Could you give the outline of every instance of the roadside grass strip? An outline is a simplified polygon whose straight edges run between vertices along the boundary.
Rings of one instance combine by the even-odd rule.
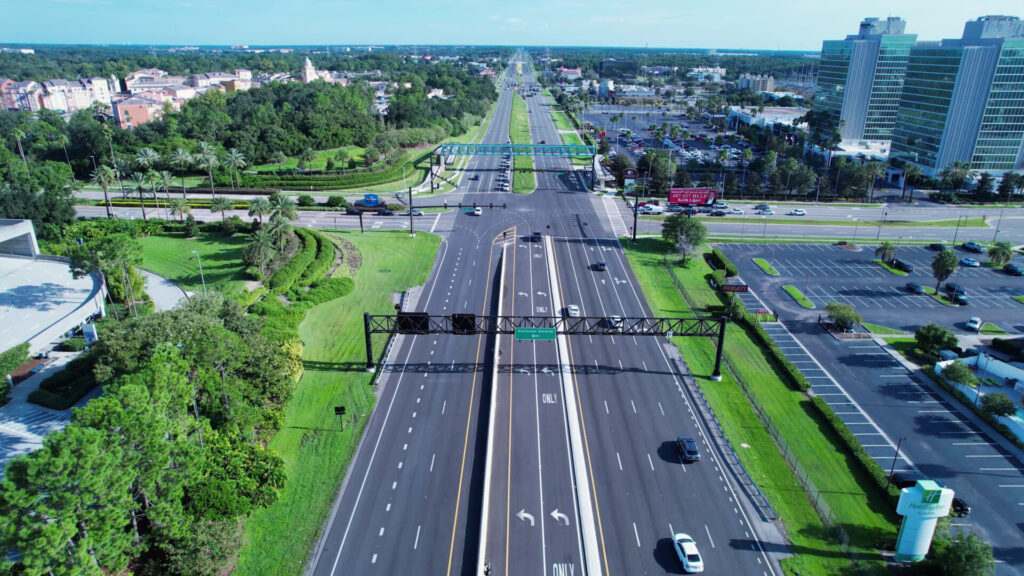
[[[884,262],[880,259],[874,259],[873,262],[877,264],[889,272],[895,275],[900,276],[906,276],[907,272],[900,270],[895,268],[889,264]]]
[[[804,308],[811,309],[816,307],[812,301],[802,294],[800,290],[794,286],[790,285],[784,285],[783,289],[794,301]]]
[[[905,331],[874,324],[862,322],[861,325],[872,334],[885,335],[901,335],[906,333]]]
[[[342,244],[343,262],[333,277],[352,276],[356,285],[351,293],[310,309],[299,328],[303,349],[304,372],[288,405],[285,422],[268,447],[284,458],[288,481],[275,504],[253,513],[246,523],[244,544],[234,576],[298,576],[304,572],[307,558],[320,533],[374,405],[373,374],[366,373],[362,313],[386,314],[394,311],[391,294],[425,283],[441,240],[438,236],[421,232],[411,239],[406,231],[383,231],[362,235],[355,231],[326,231],[326,235]],[[344,404],[351,418],[341,431],[332,407]],[[383,351],[388,336],[374,335],[373,350]],[[357,271],[350,264],[360,262]]]
[[[715,351],[713,339],[677,337],[673,338],[741,462],[781,518],[796,555],[781,562],[787,574],[814,575],[846,573],[854,564],[835,542],[830,529],[824,525],[776,444],[736,380],[742,380],[763,411],[778,427],[778,432],[786,441],[790,457],[804,464],[806,476],[816,485],[829,487],[812,498],[823,499],[850,536],[850,555],[867,574],[884,574],[884,563],[874,547],[880,542],[895,537],[895,516],[883,494],[849,454],[837,436],[803,394],[787,386],[782,368],[757,344],[751,330],[732,321],[727,325],[722,382],[710,381]],[[661,239],[643,239],[636,244],[624,242],[625,251],[654,315],[661,316],[718,313],[722,305],[721,297],[709,287],[710,267],[700,259],[693,259],[686,268],[672,264],[670,273],[664,263],[672,248]]]
[[[511,109],[509,135],[513,144],[531,144],[530,125],[526,102],[517,93],[513,95],[513,101]],[[532,156],[514,156],[513,182],[512,188],[514,193],[519,194],[531,193],[536,187],[536,178],[533,172],[534,162]]]
[[[981,328],[980,333],[986,335],[1004,335],[1009,333],[1000,327],[992,323],[985,322]]]
[[[762,271],[769,275],[779,275],[779,273],[769,262],[762,258],[754,258],[753,261]]]

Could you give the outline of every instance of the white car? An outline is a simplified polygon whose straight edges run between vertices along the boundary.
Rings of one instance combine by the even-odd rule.
[[[727,202],[722,201],[718,201],[713,204],[713,207],[717,209],[725,209],[729,208],[729,206]]]
[[[683,567],[684,571],[688,573],[696,573],[703,572],[704,567],[702,559],[694,541],[688,534],[682,533],[678,533],[674,535],[673,541],[674,547]]]
[[[579,307],[576,305],[572,304],[567,306],[566,310],[569,317],[574,317],[572,318],[580,317],[581,313]]]
[[[607,321],[610,328],[615,329],[622,329],[622,320],[621,316],[617,315],[610,315]]]
[[[729,214],[734,214],[743,215],[744,213],[745,212],[741,209],[737,208],[733,208],[729,210]]]
[[[482,214],[482,208],[478,207],[477,207],[473,209],[473,214],[476,216],[481,216]]]
[[[805,216],[807,212],[803,209],[794,209],[787,212],[787,215],[796,216]]]
[[[972,317],[966,322],[965,326],[967,329],[975,332],[979,332],[981,328],[982,324],[980,317]]]

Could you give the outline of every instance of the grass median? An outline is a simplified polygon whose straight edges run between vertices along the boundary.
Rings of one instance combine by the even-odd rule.
[[[237,576],[296,576],[303,573],[308,555],[320,532],[376,400],[371,384],[374,375],[366,373],[362,312],[384,314],[394,312],[391,294],[425,282],[441,239],[433,234],[420,233],[413,239],[404,231],[376,232],[362,235],[354,231],[327,232],[342,245],[343,263],[334,276],[352,275],[356,286],[350,294],[310,309],[299,329],[303,347],[304,373],[288,406],[286,420],[269,446],[283,458],[289,479],[276,504],[254,513],[246,523],[245,545],[233,574]],[[351,417],[343,432],[339,430],[333,406],[345,405]],[[382,352],[386,336],[374,336],[374,351]]]
[[[868,573],[884,573],[883,562],[873,548],[881,541],[894,537],[896,519],[884,498],[804,395],[786,386],[781,368],[759,347],[749,330],[733,322],[727,326],[724,379],[718,383],[708,379],[714,363],[714,345],[709,338],[673,338],[744,466],[780,516],[791,539],[796,556],[782,562],[788,574],[817,575],[846,573],[852,564],[834,542],[770,436],[735,379],[742,379],[788,442],[790,451],[803,463],[813,483],[828,490],[820,494],[849,533],[855,556]],[[676,260],[665,241],[644,238],[637,244],[625,243],[627,256],[655,316],[676,316],[705,312],[723,305],[718,294],[709,287],[710,268],[700,259],[693,259],[687,268],[673,265],[667,270],[663,259]],[[677,288],[672,276],[683,288],[685,299]]]
[[[873,262],[877,264],[889,272],[895,275],[900,276],[906,276],[907,272],[900,270],[885,262],[880,259],[874,259]]]
[[[530,125],[526,102],[517,93],[513,95],[513,101],[511,110],[509,134],[513,144],[532,144]],[[513,192],[517,194],[524,194],[532,192],[536,187],[536,179],[533,171],[534,165],[532,156],[514,156],[513,187]]]
[[[804,217],[790,217],[786,218],[767,218],[767,225],[824,226],[877,228],[881,222],[865,220],[855,222],[847,220],[808,219]],[[958,222],[954,220],[937,220],[935,221],[886,221],[881,223],[882,228],[956,228]],[[765,224],[766,219],[762,217],[741,217],[727,216],[725,219],[703,215],[697,215],[696,218],[733,223]],[[988,227],[982,218],[971,218],[966,225],[962,220],[959,228],[983,228]],[[658,220],[664,220],[667,216],[645,216],[641,219]],[[866,243],[873,243],[868,239]]]
[[[769,275],[779,275],[779,272],[773,267],[771,263],[762,258],[754,258],[753,261],[762,271]]]
[[[872,334],[883,335],[900,335],[906,333],[905,331],[874,324],[863,322],[860,324]]]
[[[809,299],[797,288],[791,285],[784,285],[783,289],[791,298],[804,308],[811,309],[816,307],[814,303]]]

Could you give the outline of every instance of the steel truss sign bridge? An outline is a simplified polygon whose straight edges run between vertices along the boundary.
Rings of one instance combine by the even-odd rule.
[[[480,316],[473,314],[432,315],[425,312],[400,312],[394,315],[372,315],[364,312],[364,325],[366,348],[366,364],[368,371],[374,367],[371,339],[371,334],[404,334],[415,335],[438,334],[465,335],[514,335],[517,329],[553,329],[558,335],[575,336],[612,336],[616,335],[635,336],[661,336],[669,338],[675,336],[717,337],[716,359],[712,379],[720,379],[720,367],[727,321],[726,317],[682,318],[623,317],[613,324],[607,317],[504,316]]]
[[[470,156],[474,155],[489,156],[518,156],[591,157],[596,154],[596,147],[587,145],[537,145],[515,144],[441,144],[434,153],[441,156]]]

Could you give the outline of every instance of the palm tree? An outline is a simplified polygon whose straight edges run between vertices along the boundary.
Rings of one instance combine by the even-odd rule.
[[[223,196],[218,196],[213,199],[210,208],[211,213],[221,213],[222,217],[222,222],[225,221],[225,217],[226,211],[233,209],[233,203],[227,198]]]
[[[27,173],[29,170],[27,160],[23,150],[22,141],[25,137],[25,133],[21,129],[16,128],[12,133],[12,135],[16,141],[17,147],[22,160],[26,168]]]
[[[147,184],[147,179],[144,173],[136,172],[132,174],[130,178],[139,196],[140,204],[142,211],[143,220],[147,219],[143,195]]]
[[[200,142],[194,155],[194,161],[196,165],[207,172],[210,184],[211,200],[214,198],[215,192],[212,171],[220,165],[219,159],[215,151],[211,145],[205,142]]]
[[[62,133],[58,133],[53,139],[54,145],[62,148],[65,156],[66,162],[72,170],[72,179],[74,179],[74,174],[67,149],[67,147],[70,143],[70,139],[66,134]]]
[[[113,157],[111,161],[111,165],[116,177],[122,193],[122,198],[126,198],[127,195],[123,180],[123,177],[129,173],[129,166],[126,160],[121,157]]]
[[[160,159],[159,154],[151,148],[146,147],[139,150],[134,160],[136,166],[147,171],[152,170]]]
[[[875,249],[874,254],[877,257],[884,263],[889,263],[894,260],[897,250],[897,246],[890,241],[884,241],[881,246]]]
[[[719,149],[717,156],[717,161],[721,164],[720,176],[722,180],[724,186],[724,172],[729,155],[728,151],[724,149]],[[724,187],[723,188],[723,198],[724,196]]]
[[[245,167],[247,163],[245,158],[242,152],[232,147],[227,154],[226,161],[231,167],[233,175],[232,184],[232,189],[234,190],[236,181],[238,183],[238,170]]]
[[[316,159],[316,153],[312,149],[306,148],[301,153],[299,157],[299,168],[304,169],[309,165]]]
[[[997,266],[1002,266],[1010,262],[1013,257],[1013,250],[1011,244],[1008,242],[997,242],[992,246],[990,246],[987,250],[990,260]]]
[[[250,203],[248,214],[251,218],[253,216],[257,217],[260,224],[262,227],[263,221],[263,216],[269,214],[273,208],[267,198],[261,196],[253,199]]]
[[[869,178],[868,200],[869,204],[873,199],[873,193],[875,180],[885,172],[884,166],[881,162],[871,161],[864,166],[865,174]]]
[[[936,289],[937,294],[942,282],[949,278],[956,269],[959,263],[959,259],[956,253],[952,250],[943,250],[934,258],[931,265],[933,273],[933,277],[937,280]]]
[[[262,270],[265,269],[266,261],[270,260],[276,254],[276,241],[273,235],[268,229],[260,228],[253,233],[248,241],[243,248],[246,252],[250,262],[254,260],[258,263],[258,268]]]
[[[958,160],[954,160],[948,164],[946,168],[942,170],[942,177],[949,180],[954,190],[959,190],[968,179],[976,178],[977,173],[973,170],[970,162]]]
[[[290,198],[281,194],[280,192],[275,192],[269,197],[268,201],[271,206],[270,214],[272,219],[276,216],[280,216],[289,221],[297,219],[297,215],[296,202]]]
[[[165,197],[168,205],[170,205],[171,199],[169,195],[169,187],[173,178],[173,174],[168,171],[164,170],[156,173],[156,177],[157,181],[163,188],[165,193]]]
[[[274,240],[277,245],[283,248],[286,236],[291,231],[292,226],[288,219],[278,214],[274,214],[269,220],[265,228]]]
[[[172,154],[170,158],[170,162],[179,169],[181,179],[182,193],[182,198],[187,199],[186,195],[184,178],[185,176],[185,171],[193,162],[193,158],[191,154],[182,148],[177,148]]]
[[[157,172],[153,170],[148,170],[145,174],[146,181],[149,185],[152,196],[157,206],[158,210],[160,209],[160,202],[157,193],[157,188],[160,178]],[[166,208],[165,206],[165,217],[167,217]]]
[[[924,174],[919,166],[912,164],[908,164],[904,166],[903,175],[903,181],[901,191],[901,199],[908,183],[915,182]],[[913,188],[911,188],[910,197],[907,202],[912,202],[913,192]]]
[[[106,207],[107,217],[112,219],[111,205],[109,197],[109,187],[115,182],[116,178],[113,169],[104,165],[99,167],[91,174],[91,181],[102,188],[104,195],[104,199]]]
[[[847,158],[844,156],[840,156],[836,158],[834,163],[837,169],[835,185],[834,189],[833,200],[836,200],[838,193],[838,188],[840,179],[841,171],[847,164]]]
[[[171,201],[171,214],[178,217],[179,221],[183,221],[185,215],[186,215],[190,212],[191,208],[186,199],[176,198]]]
[[[277,170],[280,171],[284,163],[287,162],[288,158],[282,151],[277,151],[273,153],[271,158],[271,162],[277,165]]]

